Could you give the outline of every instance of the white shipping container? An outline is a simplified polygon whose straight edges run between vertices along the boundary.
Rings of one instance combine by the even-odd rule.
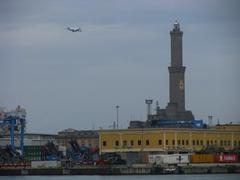
[[[31,167],[34,168],[57,168],[61,166],[61,162],[59,161],[31,161]]]
[[[189,163],[189,155],[187,154],[171,154],[167,155],[149,155],[149,163],[152,164],[160,165],[173,164],[185,164]]]

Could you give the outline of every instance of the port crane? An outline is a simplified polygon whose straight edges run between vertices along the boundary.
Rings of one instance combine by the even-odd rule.
[[[24,143],[24,133],[26,122],[26,120],[21,118],[13,117],[8,117],[4,119],[0,119],[0,127],[6,126],[6,125],[10,126],[10,142],[13,149],[15,150],[15,146],[14,142],[15,136],[15,131],[14,133],[15,128],[19,123],[20,125],[20,146],[21,154],[24,155],[24,149],[23,151]]]

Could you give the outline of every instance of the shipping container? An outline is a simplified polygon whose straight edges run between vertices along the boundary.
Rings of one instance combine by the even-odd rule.
[[[194,154],[190,156],[191,163],[213,163],[214,161],[214,155],[210,154]]]
[[[161,157],[165,155],[160,154],[156,154],[154,155],[149,155],[148,158],[148,163],[151,164],[156,164],[156,161],[160,161]]]
[[[41,146],[24,146],[24,154],[37,155],[41,154]]]
[[[236,163],[238,162],[238,158],[237,154],[217,154],[219,155],[215,155],[215,162],[220,163]]]
[[[61,162],[59,161],[32,161],[31,163],[31,167],[34,168],[59,168],[61,166]]]
[[[41,157],[39,156],[24,156],[24,160],[27,161],[40,161],[41,159]]]
[[[29,161],[37,161],[41,160],[41,146],[24,146],[24,160]]]
[[[163,165],[180,164],[188,164],[189,162],[189,155],[187,154],[171,154],[167,155],[149,155],[149,162],[150,164]]]

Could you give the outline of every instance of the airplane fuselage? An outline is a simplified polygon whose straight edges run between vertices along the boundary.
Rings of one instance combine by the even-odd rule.
[[[81,32],[81,28],[71,28],[69,27],[66,29],[72,32]]]

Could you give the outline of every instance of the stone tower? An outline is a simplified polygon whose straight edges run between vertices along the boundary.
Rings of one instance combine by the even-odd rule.
[[[194,116],[193,116],[192,112],[185,109],[185,77],[184,79],[185,71],[185,66],[183,66],[182,53],[182,41],[183,33],[180,28],[180,24],[176,21],[173,26],[173,27],[170,32],[171,42],[171,64],[169,68],[168,66],[169,74],[169,95],[170,99],[166,109],[160,109],[158,113],[151,118],[157,120],[155,119],[176,120],[194,120]]]
[[[185,66],[183,66],[182,53],[182,41],[183,33],[180,28],[180,24],[176,21],[173,26],[170,32],[171,42],[171,64],[168,68],[169,72],[169,96],[170,100],[165,109],[161,109],[157,102],[156,107],[156,114],[149,114],[146,122],[138,121],[131,121],[129,128],[155,127],[192,127],[192,121],[195,120],[194,116],[191,111],[185,109],[185,77],[184,79],[185,71]]]
[[[184,111],[185,109],[185,88],[184,80],[185,68],[182,63],[182,39],[183,33],[180,29],[180,24],[176,21],[174,24],[173,28],[170,32],[171,40],[171,65],[172,66],[168,67],[169,73],[169,87],[170,93],[169,91],[170,100],[170,104],[175,105],[177,109],[177,110]]]

